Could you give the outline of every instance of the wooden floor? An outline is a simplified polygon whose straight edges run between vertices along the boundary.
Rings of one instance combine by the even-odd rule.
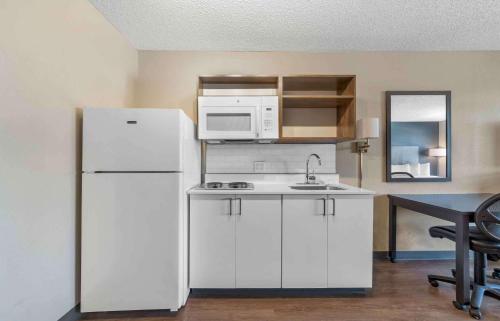
[[[111,313],[86,315],[83,319],[101,320],[166,321],[174,320],[199,321],[258,320],[314,321],[318,320],[361,321],[385,321],[389,320],[408,321],[425,321],[474,320],[465,312],[456,310],[451,303],[454,298],[454,286],[444,284],[437,288],[430,287],[427,282],[426,275],[431,273],[436,274],[448,274],[450,269],[453,265],[453,261],[423,261],[391,263],[387,261],[376,261],[374,267],[374,288],[366,297],[297,298],[190,298],[186,306],[176,314],[154,313],[138,315],[127,313],[109,314]],[[482,309],[484,320],[500,320],[500,302],[486,296]]]

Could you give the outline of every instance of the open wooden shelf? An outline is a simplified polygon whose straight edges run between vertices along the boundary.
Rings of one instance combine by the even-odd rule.
[[[297,75],[293,76],[283,76],[282,81],[280,143],[316,143],[337,142],[354,139],[355,135],[356,109],[355,75]]]
[[[260,76],[252,75],[216,75],[212,76],[199,76],[198,95],[215,95],[219,96],[230,95],[278,95],[278,91],[279,77],[267,75]]]
[[[288,144],[317,144],[324,143],[322,144],[331,143],[337,143],[350,140],[350,138],[332,137],[283,137],[278,140],[279,143]]]
[[[291,95],[283,95],[283,108],[333,108],[346,105],[352,102],[355,96],[351,95]]]
[[[337,95],[355,95],[355,75],[295,75],[293,76],[283,76],[283,93],[286,94],[296,91],[302,92],[307,91],[322,91]]]
[[[279,76],[272,76],[266,75],[268,76],[246,75],[216,75],[214,76],[200,76],[199,79],[200,83],[207,84],[268,84],[272,84],[277,85]]]

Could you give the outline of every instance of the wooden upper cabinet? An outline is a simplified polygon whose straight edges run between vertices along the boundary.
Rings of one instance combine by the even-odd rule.
[[[199,76],[198,95],[203,96],[214,95],[218,96],[225,95],[278,95],[280,102],[279,122],[280,134],[280,143],[323,143],[345,141],[355,139],[356,113],[356,76],[352,75],[294,75],[290,76],[256,75],[218,75],[214,76]]]
[[[198,86],[198,96],[248,96],[258,95],[262,96],[271,95],[278,95],[278,86],[279,78],[278,76],[266,75],[259,76],[255,75],[218,75],[214,76],[200,76]]]
[[[281,116],[281,142],[290,143],[297,143],[306,142],[310,143],[335,142],[355,139],[356,110],[355,106],[356,102],[355,81],[356,77],[352,75],[299,75],[282,77],[281,104],[282,111]]]

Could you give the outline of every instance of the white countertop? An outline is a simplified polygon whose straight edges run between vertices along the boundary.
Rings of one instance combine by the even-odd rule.
[[[375,195],[376,193],[372,191],[343,184],[331,184],[345,189],[341,190],[298,190],[290,188],[290,186],[298,184],[287,182],[254,182],[254,189],[250,190],[237,189],[233,190],[210,190],[197,188],[195,187],[188,191],[188,193],[193,195],[208,194],[298,194],[302,195],[313,194],[325,194],[348,195]]]

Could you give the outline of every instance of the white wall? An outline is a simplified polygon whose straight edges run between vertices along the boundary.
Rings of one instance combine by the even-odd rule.
[[[255,173],[254,162],[264,162],[264,169],[257,173],[270,173],[274,174],[287,173],[305,173],[305,165],[306,159],[310,154],[315,153],[321,157],[322,165],[318,166],[316,159],[312,158],[309,167],[319,173],[327,173],[331,174],[336,173],[335,158],[336,147],[335,144],[233,144],[223,145],[207,145],[206,162],[206,173],[218,174],[225,173],[233,174],[236,173],[243,173],[250,174]]]
[[[137,69],[137,52],[86,0],[1,0],[0,5],[0,321],[55,321],[77,304],[78,246],[76,241],[79,210],[80,160],[80,129],[79,108],[87,105],[130,106]]]

